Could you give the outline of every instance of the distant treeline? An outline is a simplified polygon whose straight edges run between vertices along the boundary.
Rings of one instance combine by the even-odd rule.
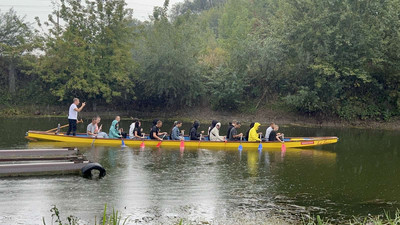
[[[1,105],[16,104],[64,104],[76,96],[92,104],[124,108],[179,108],[187,106],[209,105],[216,110],[233,110],[246,111],[269,107],[285,108],[305,114],[331,116],[347,119],[368,119],[387,120],[400,114],[400,0],[375,1],[327,0],[204,0],[186,1],[170,7],[166,0],[163,7],[155,7],[148,21],[142,22],[132,18],[132,9],[126,8],[126,2],[119,0],[61,0],[47,21],[37,21],[42,30],[36,31],[12,10],[0,13],[0,101]]]

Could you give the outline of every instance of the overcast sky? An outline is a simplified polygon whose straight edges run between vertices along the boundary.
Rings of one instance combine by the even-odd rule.
[[[2,13],[7,12],[12,6],[18,14],[22,16],[26,15],[26,22],[35,22],[34,17],[38,16],[42,22],[47,20],[47,16],[52,12],[52,0],[0,0],[0,9]],[[134,17],[140,20],[147,20],[149,15],[152,13],[154,6],[162,6],[165,0],[125,0],[127,3],[129,8],[132,8],[134,13]],[[170,6],[178,2],[182,2],[185,0],[170,0]]]

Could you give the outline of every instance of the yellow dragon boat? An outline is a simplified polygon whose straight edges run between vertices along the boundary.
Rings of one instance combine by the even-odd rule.
[[[229,148],[238,148],[241,143],[243,149],[249,150],[250,149],[258,149],[260,142],[236,141],[219,142],[206,140],[196,141],[188,140],[188,136],[186,136],[183,144],[182,141],[168,140],[159,141],[146,138],[141,140],[131,139],[124,139],[96,138],[90,137],[85,134],[77,134],[77,136],[68,136],[63,133],[58,134],[41,131],[28,131],[26,137],[28,139],[32,141],[48,141],[61,142],[73,144],[86,145],[119,146],[121,146],[122,141],[127,147],[139,147],[144,145],[150,147],[158,146],[167,147],[179,147],[181,146],[193,148],[216,148],[220,149]],[[284,143],[287,148],[297,148],[318,146],[323,145],[336,143],[339,139],[336,137],[298,137],[286,138]],[[261,142],[263,148],[282,148],[282,143],[280,142]]]

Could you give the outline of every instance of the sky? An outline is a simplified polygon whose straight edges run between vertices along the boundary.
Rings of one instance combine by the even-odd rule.
[[[4,13],[13,7],[17,14],[21,16],[26,16],[24,21],[35,23],[34,17],[38,16],[42,22],[47,20],[47,16],[52,12],[52,0],[0,0],[0,12]],[[152,13],[154,6],[162,6],[165,0],[125,0],[128,5],[128,7],[133,9],[133,13],[134,17],[142,21],[147,20]],[[170,7],[176,3],[185,1],[183,0],[170,0]]]

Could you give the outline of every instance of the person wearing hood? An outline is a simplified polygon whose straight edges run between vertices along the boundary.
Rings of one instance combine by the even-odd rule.
[[[200,135],[204,133],[204,131],[201,131],[201,134],[197,133],[198,128],[200,127],[200,123],[198,121],[194,121],[193,126],[191,129],[189,134],[190,140],[200,140]]]
[[[254,142],[255,141],[260,141],[259,134],[257,131],[261,124],[257,122],[254,125],[254,127],[250,129],[249,134],[248,141]]]
[[[221,127],[221,123],[218,122],[215,126],[210,132],[210,141],[225,141],[225,137],[219,135],[219,131]]]
[[[116,120],[113,120],[109,130],[109,138],[121,138],[121,136],[119,126],[120,117],[118,116],[114,119]]]

